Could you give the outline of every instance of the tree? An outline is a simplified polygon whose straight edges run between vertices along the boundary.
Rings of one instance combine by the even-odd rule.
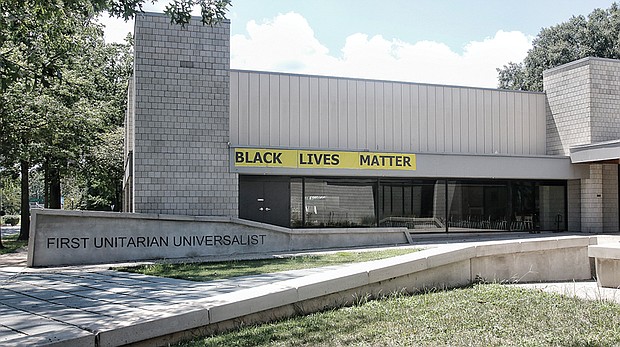
[[[586,57],[595,57],[620,59],[620,9],[617,3],[613,3],[609,9],[596,9],[586,17],[582,16],[574,16],[566,22],[547,28],[543,28],[534,40],[533,45],[522,63],[510,63],[498,69],[499,88],[520,90],[543,91],[542,76],[543,71],[566,63]]]
[[[98,136],[109,130],[98,113],[115,106],[110,98],[100,97],[111,90],[103,88],[107,79],[102,77],[105,65],[92,63],[107,61],[97,59],[102,50],[101,30],[94,23],[94,18],[100,13],[107,10],[112,16],[118,16],[128,19],[141,11],[145,0],[5,0],[0,3],[0,109],[2,131],[0,135],[0,165],[19,172],[21,176],[21,213],[22,219],[20,239],[28,238],[29,220],[29,173],[33,167],[42,167],[45,172],[46,190],[51,207],[60,208],[60,184],[62,177],[84,157],[86,151],[81,150],[96,145]],[[189,23],[192,6],[197,5],[201,7],[203,24],[211,25],[222,20],[229,4],[230,0],[173,0],[165,9],[172,22],[182,25]],[[112,120],[107,125],[113,125],[118,121]]]

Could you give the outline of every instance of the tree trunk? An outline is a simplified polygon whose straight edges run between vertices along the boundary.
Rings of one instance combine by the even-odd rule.
[[[61,209],[61,192],[60,173],[58,169],[53,167],[49,169],[49,186],[50,194],[49,192],[50,199],[49,204],[49,208],[54,209]]]
[[[29,236],[30,222],[30,215],[29,192],[29,162],[24,160],[20,160],[21,174],[21,215],[19,240],[28,240]]]

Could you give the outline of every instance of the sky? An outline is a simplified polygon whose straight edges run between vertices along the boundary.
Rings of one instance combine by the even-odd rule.
[[[400,81],[493,88],[497,87],[497,69],[510,62],[521,62],[531,47],[532,39],[544,28],[558,24],[578,15],[586,16],[596,8],[610,8],[613,0],[521,0],[517,1],[487,0],[233,0],[227,16],[231,21],[231,69],[239,69]],[[105,17],[100,20],[105,26],[106,42],[121,42],[133,28],[133,23]],[[162,12],[168,1],[160,0],[154,5],[145,5],[144,11]]]

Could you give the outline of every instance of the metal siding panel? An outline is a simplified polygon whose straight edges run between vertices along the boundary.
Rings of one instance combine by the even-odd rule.
[[[452,145],[454,153],[460,153],[464,151],[461,146],[462,142],[462,118],[461,97],[461,93],[459,88],[451,88],[452,100],[452,105],[453,129],[452,133],[453,135]]]
[[[337,117],[338,130],[336,134],[338,138],[337,145],[339,149],[346,149],[348,142],[350,128],[350,124],[348,118],[348,80],[344,80],[340,79],[338,82],[338,92],[337,90],[338,105],[336,117]]]
[[[484,90],[475,90],[476,96],[476,153],[485,153],[485,139],[486,135],[484,130],[485,130],[484,104]]]
[[[269,75],[269,80],[269,146],[281,146],[280,139],[281,128],[280,107],[279,103],[280,95],[280,80],[278,75]]]
[[[485,126],[484,129],[485,137],[485,142],[484,151],[489,154],[493,153],[493,140],[494,136],[493,127],[492,97],[495,92],[488,90],[484,90],[484,122]]]
[[[393,117],[392,135],[393,141],[392,149],[396,151],[402,151],[403,147],[402,127],[403,123],[402,118],[403,118],[402,103],[402,83],[394,83],[392,91]]]
[[[401,93],[402,97],[402,125],[400,129],[401,136],[402,150],[406,152],[413,152],[412,143],[412,138],[410,130],[411,128],[411,97],[410,93],[411,85],[407,84],[403,84]]]
[[[250,102],[250,88],[249,84],[250,78],[248,73],[239,73],[238,95],[239,105],[238,109],[239,111],[239,119],[238,124],[239,128],[238,133],[238,141],[232,143],[242,145],[248,145],[251,143],[250,138],[250,117],[254,116],[249,112]]]
[[[546,102],[546,97],[543,93],[543,95],[536,95],[537,102],[536,103],[537,135],[536,137],[538,141],[536,146],[537,150],[537,154],[543,155],[547,154],[547,117]]]
[[[508,144],[507,151],[508,154],[516,154],[515,143],[515,138],[516,134],[515,125],[515,98],[514,93],[507,93],[507,140]]]
[[[287,75],[279,75],[279,91],[278,95],[279,97],[278,110],[279,118],[278,141],[278,146],[291,147],[290,138],[291,131],[290,126],[290,93],[291,91],[289,83],[291,76]],[[298,136],[294,137],[298,139]]]
[[[441,153],[445,152],[445,111],[444,104],[443,87],[432,87],[435,92],[435,137],[435,151]]]
[[[309,125],[310,123],[309,131],[310,129],[309,138],[309,147],[315,148],[320,146],[321,142],[321,118],[320,89],[320,83],[318,79],[314,77],[309,77]]]
[[[358,149],[358,126],[357,103],[357,88],[356,86],[357,82],[353,80],[347,80],[347,112],[346,116],[347,118],[347,129],[346,131],[348,135],[346,145],[346,149]]]
[[[411,85],[410,91],[411,103],[411,126],[410,131],[412,151],[417,152],[421,151],[420,134],[420,112],[419,89],[419,85]]]
[[[327,144],[328,148],[337,148],[339,144],[339,124],[338,113],[339,109],[338,86],[338,79],[334,78],[330,78],[328,81],[328,116],[327,131],[328,135]]]
[[[515,154],[523,154],[524,129],[524,121],[525,111],[523,107],[522,97],[523,93],[514,93],[515,105]]]
[[[437,116],[436,105],[436,87],[430,85],[427,89],[428,121],[427,135],[428,151],[433,152],[437,152],[437,135],[436,120]]]
[[[469,121],[468,126],[469,130],[468,137],[469,135],[468,143],[469,141],[468,152],[471,153],[475,153],[478,151],[477,142],[477,138],[478,134],[477,130],[477,108],[476,91],[472,89],[468,89],[468,115]]]
[[[310,111],[310,78],[306,77],[299,77],[298,82],[299,94],[298,98],[299,106],[299,147],[309,147],[310,145],[311,132],[312,132],[310,125],[310,119],[312,114]]]
[[[538,136],[538,116],[537,109],[538,111],[537,99],[538,95],[528,94],[528,96],[530,107],[530,149],[529,154],[539,154],[539,142],[542,140]]]
[[[366,139],[365,137],[366,148],[369,150],[374,150],[377,148],[376,117],[376,106],[375,83],[373,82],[368,81],[364,82],[366,99],[365,98],[366,112]]]
[[[300,114],[301,116],[300,107],[300,76],[290,76],[287,82],[289,91],[288,95],[289,101],[288,113],[289,125],[288,129],[289,146],[296,147],[301,147],[301,126],[300,128],[301,121]]]
[[[367,119],[365,97],[365,89],[366,83],[363,81],[359,81],[355,83],[356,93],[356,122],[357,126],[356,135],[356,143],[359,149],[368,149],[367,142]]]
[[[501,118],[500,111],[500,100],[502,92],[494,92],[492,96],[491,106],[492,118],[492,129],[493,133],[492,150],[493,153],[501,153],[501,131],[500,125],[501,121],[500,116]]]
[[[507,98],[508,92],[501,92],[500,95],[499,105],[500,125],[500,153],[504,154],[508,154],[508,134],[509,130],[508,123],[508,102]]]
[[[444,87],[443,90],[444,114],[444,152],[454,153],[453,142],[453,130],[454,116],[452,110],[452,98],[453,88],[448,87]]]
[[[531,154],[531,140],[533,139],[533,135],[535,135],[535,131],[532,127],[532,123],[533,117],[531,110],[529,106],[529,95],[524,93],[523,93],[521,97],[522,101],[522,108],[524,113],[523,122],[523,127],[522,148],[523,154]]]
[[[420,152],[429,152],[429,143],[428,136],[429,130],[429,126],[428,93],[428,86],[423,85],[419,87],[418,91],[419,111],[419,120],[420,120],[418,129],[420,145]]]
[[[239,73],[231,71],[230,74],[230,89],[229,87],[230,95],[229,130],[229,141],[234,144],[239,143],[239,133],[240,129],[239,124]]]
[[[376,110],[375,117],[376,149],[377,150],[385,150],[385,142],[384,133],[385,125],[384,94],[384,84],[380,82],[374,82],[375,92],[375,101],[376,99],[375,110]]]
[[[460,98],[459,111],[461,115],[461,124],[460,133],[461,149],[460,153],[469,153],[469,139],[470,135],[469,126],[469,94],[467,89],[461,88],[459,92]]]
[[[318,131],[319,135],[319,147],[324,148],[329,148],[329,81],[324,78],[319,78],[319,120],[319,127]]]
[[[249,76],[249,130],[248,128],[249,133],[250,145],[261,145],[260,137],[261,139],[261,129],[260,94],[261,96],[260,88],[260,84],[261,78],[260,74],[252,74],[252,72]]]
[[[394,122],[394,114],[393,91],[393,83],[387,82],[383,83],[384,89],[383,99],[384,105],[384,130],[383,134],[384,138],[384,150],[393,150],[394,146],[394,136],[393,132]]]

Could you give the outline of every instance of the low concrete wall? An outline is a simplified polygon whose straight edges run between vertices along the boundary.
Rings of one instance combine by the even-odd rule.
[[[137,214],[105,212],[49,210],[33,209],[30,233],[28,265],[32,267],[111,263],[118,262],[173,258],[212,257],[220,260],[241,258],[259,254],[289,251],[348,247],[406,244],[410,241],[407,228],[339,229],[290,229],[237,219],[217,217],[201,217]]]
[[[593,278],[587,251],[589,245],[598,243],[596,237],[573,236],[511,241],[489,242],[465,245],[448,245],[387,259],[350,265],[341,268],[312,275],[198,300],[192,305],[203,314],[196,312],[187,313],[187,321],[174,320],[177,326],[186,326],[186,330],[147,340],[139,339],[125,331],[121,334],[113,332],[102,332],[99,338],[101,346],[107,345],[136,343],[141,346],[164,345],[200,335],[209,335],[252,324],[262,323],[297,315],[306,314],[355,303],[360,300],[395,293],[414,293],[431,289],[443,289],[463,286],[482,280],[500,282],[580,281]],[[153,323],[153,327],[148,329],[143,325],[141,331],[156,331],[160,328],[168,326],[170,317]],[[203,318],[198,324],[197,315]]]
[[[596,263],[597,282],[599,286],[610,288],[620,288],[620,243],[617,242],[613,243],[606,243],[590,246],[588,250],[589,256],[594,258]]]

